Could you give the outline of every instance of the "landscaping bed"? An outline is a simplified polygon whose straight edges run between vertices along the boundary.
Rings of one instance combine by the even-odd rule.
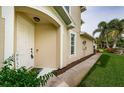
[[[27,69],[26,67],[22,67],[18,68],[15,69],[13,65],[15,61],[15,59],[12,55],[12,57],[10,57],[4,61],[3,67],[0,69],[0,87],[38,87],[45,86],[49,78],[53,76],[53,73],[44,74],[43,76],[39,75],[39,69],[34,69],[36,68],[32,69]]]
[[[122,56],[110,53],[103,53],[91,70],[87,75],[80,83],[78,86],[81,87],[119,87],[124,86],[124,56]]]
[[[56,70],[53,72],[55,76],[57,76],[63,73],[69,69],[82,62],[90,57],[94,55],[95,54],[91,54],[87,56],[73,62],[66,66],[61,69]]]

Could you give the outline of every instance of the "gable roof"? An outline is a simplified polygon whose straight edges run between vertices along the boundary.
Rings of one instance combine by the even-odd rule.
[[[80,32],[80,36],[85,36],[83,37],[87,38],[91,40],[94,40],[94,37],[85,32]]]

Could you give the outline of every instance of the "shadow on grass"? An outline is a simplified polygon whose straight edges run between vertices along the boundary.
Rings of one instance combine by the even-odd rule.
[[[96,63],[91,69],[88,73],[79,84],[78,87],[88,87],[84,84],[86,83],[82,81],[85,81],[88,76],[93,72],[94,72],[94,71],[98,66],[102,67],[106,67],[107,64],[110,57],[110,56],[106,54],[102,54],[99,59],[98,59]]]
[[[96,65],[103,67],[106,67],[107,64],[110,57],[110,56],[106,54],[102,54],[98,60],[97,61]]]
[[[94,65],[90,71],[88,73],[81,81],[78,85],[78,87],[88,87],[84,84],[86,83],[82,81],[85,81],[88,76],[97,68],[97,65]]]

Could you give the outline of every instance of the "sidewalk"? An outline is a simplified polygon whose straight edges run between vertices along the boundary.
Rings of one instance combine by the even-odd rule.
[[[80,82],[85,76],[93,66],[96,62],[100,56],[102,54],[98,54],[94,55],[86,60],[75,66],[71,68],[62,74],[56,77],[57,76],[52,77],[48,82],[46,86],[49,87],[72,87],[77,86]]]

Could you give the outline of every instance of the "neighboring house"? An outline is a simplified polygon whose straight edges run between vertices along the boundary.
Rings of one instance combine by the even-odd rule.
[[[83,40],[82,43],[82,47],[84,56],[87,56],[91,54],[92,53],[94,53],[94,38],[92,36],[85,32],[81,32],[80,34],[81,36],[81,40]]]
[[[85,33],[82,34],[80,31],[81,29],[81,23],[84,21],[81,21],[81,14],[84,10],[85,12],[85,7],[75,6],[64,6],[66,7],[58,6],[42,6],[44,7],[36,6],[1,6],[0,9],[0,62],[1,62],[6,59],[10,56],[14,55],[15,57],[15,67],[18,68],[22,66],[26,66],[28,68],[32,67],[39,68],[56,68],[54,69],[62,68],[75,61],[88,55],[93,54],[93,38],[92,38]],[[5,25],[5,30],[4,28]]]

